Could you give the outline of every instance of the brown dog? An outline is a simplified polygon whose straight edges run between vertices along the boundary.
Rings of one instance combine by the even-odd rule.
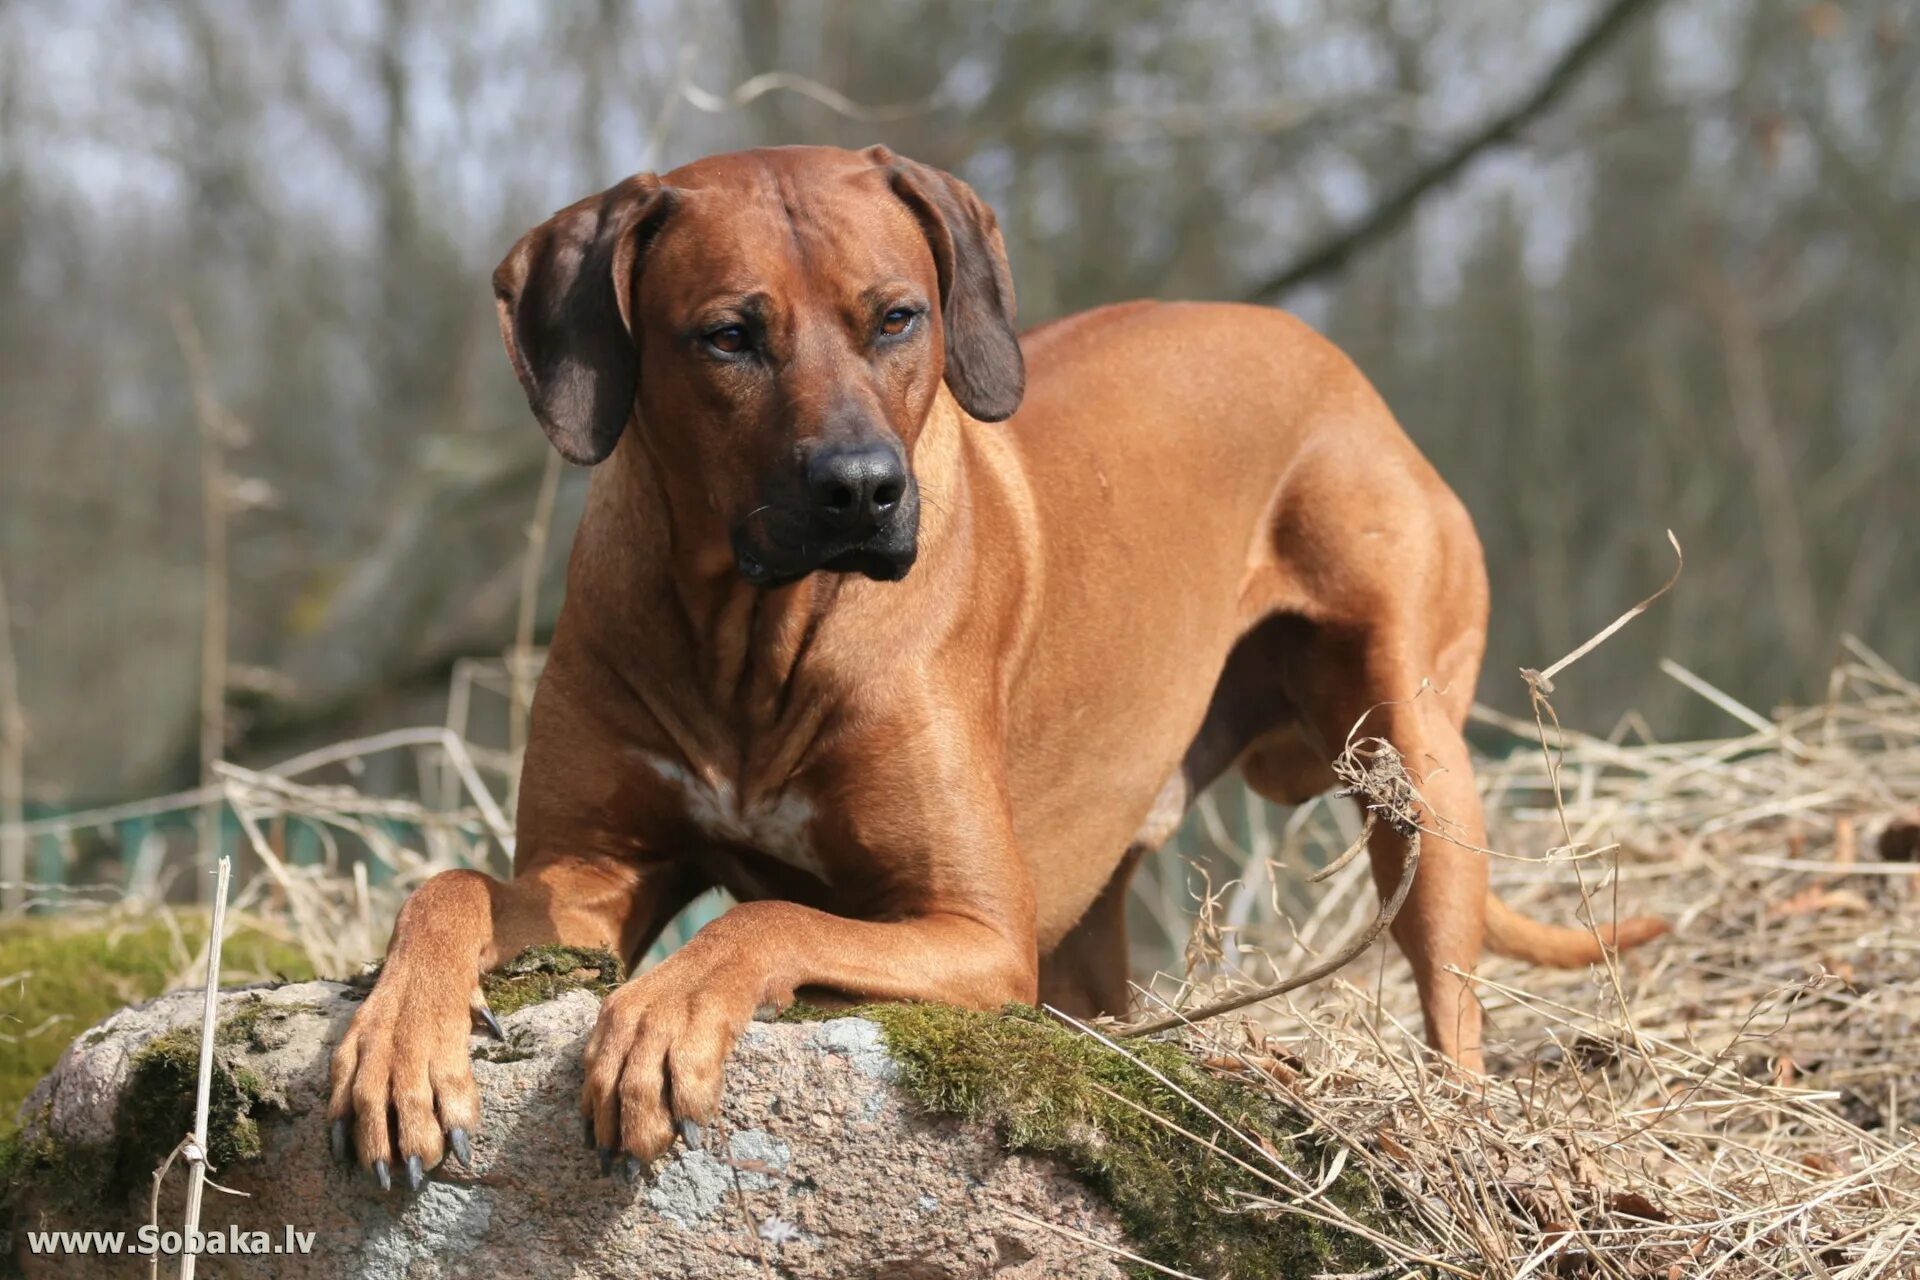
[[[641,175],[562,211],[518,242],[494,276],[505,345],[536,415],[560,453],[597,471],[571,558],[566,599],[532,713],[513,880],[447,871],[418,889],[399,915],[384,970],[333,1059],[333,1137],[386,1182],[397,1159],[415,1186],[448,1145],[463,1158],[479,1115],[467,1046],[483,971],[538,942],[608,947],[635,962],[683,904],[716,884],[741,901],[670,957],[608,997],[586,1051],[585,1118],[604,1162],[623,1151],[635,1169],[715,1115],[728,1050],[748,1019],[809,987],[849,998],[934,1000],[981,1008],[1038,998],[1079,1015],[1128,1010],[1124,902],[1134,865],[1169,835],[1194,795],[1234,764],[1261,795],[1292,804],[1330,788],[1330,764],[1356,726],[1397,746],[1457,844],[1431,838],[1393,933],[1414,966],[1431,1042],[1469,1068],[1480,1065],[1480,1013],[1464,981],[1483,946],[1560,966],[1598,959],[1600,937],[1525,921],[1489,897],[1478,800],[1461,731],[1482,652],[1488,601],[1481,555],[1469,517],[1348,360],[1296,320],[1252,306],[1133,303],[1078,315],[1017,337],[1009,270],[992,214],[963,182],[885,151],[793,148],[712,157],[660,177]],[[1397,883],[1404,846],[1383,823],[1370,849],[1377,881]],[[1621,945],[1654,935],[1657,922],[1630,921]]]

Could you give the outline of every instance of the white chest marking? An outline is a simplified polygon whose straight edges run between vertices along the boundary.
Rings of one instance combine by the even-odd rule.
[[[733,784],[725,779],[710,783],[679,764],[648,753],[642,757],[653,771],[680,791],[688,818],[713,837],[749,847],[823,880],[827,878],[810,842],[808,828],[814,813],[812,801],[795,791],[757,798],[743,806]]]

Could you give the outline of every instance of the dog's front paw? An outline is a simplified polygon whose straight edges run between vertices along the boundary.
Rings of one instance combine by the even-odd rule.
[[[468,1043],[474,1009],[467,981],[389,968],[361,1006],[332,1058],[329,1115],[333,1153],[342,1162],[354,1157],[387,1190],[395,1168],[402,1170],[408,1189],[417,1191],[449,1149],[464,1164],[470,1162],[470,1142],[480,1116],[479,1096],[471,1070]]]
[[[694,1149],[702,1146],[704,1129],[718,1111],[726,1057],[761,1000],[751,985],[701,963],[691,947],[619,988],[605,1000],[586,1050],[582,1112],[589,1145],[597,1149],[603,1172],[612,1172],[618,1158],[622,1174],[630,1179],[644,1174],[679,1134]]]

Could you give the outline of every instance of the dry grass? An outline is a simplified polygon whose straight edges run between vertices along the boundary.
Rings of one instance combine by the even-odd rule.
[[[71,869],[78,842],[90,834],[110,833],[124,820],[186,814],[209,806],[226,808],[240,828],[237,885],[229,913],[235,925],[299,946],[317,974],[348,976],[382,953],[399,905],[418,883],[450,867],[472,867],[503,875],[510,865],[513,837],[507,798],[518,769],[517,756],[478,745],[466,737],[467,719],[486,698],[510,698],[513,681],[502,663],[464,663],[457,677],[448,725],[401,729],[319,748],[260,770],[220,762],[211,767],[212,784],[146,801],[16,825],[10,832],[32,842],[61,841]],[[143,868],[138,860],[113,884],[29,883],[24,906],[79,912],[100,909],[121,918],[152,913],[166,917],[167,901],[204,896],[171,884],[183,870],[177,857],[171,867]],[[364,781],[373,763],[419,781],[418,795],[383,795]],[[300,864],[291,854],[294,827],[314,836],[319,858]],[[205,970],[205,945],[180,969],[182,982]]]
[[[1489,1079],[1460,1082],[1425,1053],[1405,963],[1385,945],[1331,980],[1184,1033],[1218,1068],[1261,1079],[1403,1203],[1393,1275],[1551,1276],[1920,1277],[1920,865],[1879,855],[1912,855],[1903,826],[1920,794],[1920,688],[1856,645],[1821,705],[1762,717],[1679,667],[1670,670],[1747,731],[1720,741],[1657,743],[1630,717],[1608,738],[1588,736],[1537,724],[1480,713],[1483,730],[1508,734],[1516,750],[1481,769],[1502,896],[1539,919],[1661,913],[1675,933],[1604,968],[1559,974],[1491,961],[1475,977],[1488,1013]],[[15,829],[37,840],[125,817],[225,800],[241,818],[248,872],[233,904],[235,921],[298,944],[318,972],[346,974],[381,950],[396,905],[423,878],[448,866],[506,867],[514,754],[469,741],[467,716],[517,688],[506,663],[468,663],[457,675],[449,723],[332,746],[262,771],[221,766],[214,786],[116,810]],[[1378,905],[1362,858],[1302,892],[1300,869],[1327,865],[1360,831],[1352,805],[1329,798],[1295,810],[1277,830],[1254,812],[1241,880],[1206,890],[1181,979],[1155,982],[1148,1005],[1189,1007],[1278,979],[1341,951],[1373,926]],[[362,786],[365,763],[396,753],[412,757],[419,797],[375,795]],[[1222,1211],[1333,1213],[1307,1184]],[[322,831],[321,860],[295,866],[285,848],[293,820]],[[1234,846],[1215,796],[1202,809],[1219,842]]]
[[[1543,754],[1537,725],[1482,714],[1483,723],[1515,736],[1518,751],[1483,770],[1501,895],[1536,918],[1647,913],[1668,917],[1674,933],[1601,969],[1553,973],[1490,960],[1475,979],[1488,1015],[1489,1079],[1453,1080],[1420,1046],[1418,1008],[1404,963],[1384,948],[1327,985],[1257,1008],[1253,1021],[1212,1021],[1186,1034],[1224,1069],[1260,1076],[1407,1205],[1405,1263],[1470,1276],[1920,1277],[1920,866],[1911,859],[1913,806],[1920,797],[1920,689],[1855,644],[1822,705],[1761,717],[1688,673],[1674,672],[1750,730],[1725,740],[1669,744],[1651,741],[1629,720],[1609,739],[1545,730],[1560,752]],[[1295,930],[1263,906],[1260,884],[1213,894],[1217,948],[1195,981],[1157,984],[1160,995],[1191,1006],[1336,951],[1374,919],[1375,900],[1363,861],[1337,875]],[[1272,839],[1277,862],[1312,865],[1348,842],[1338,811],[1321,806]]]

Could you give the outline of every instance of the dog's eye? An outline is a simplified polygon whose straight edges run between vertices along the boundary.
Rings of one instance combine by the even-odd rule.
[[[743,325],[725,325],[706,334],[704,339],[710,347],[723,354],[737,354],[747,349],[749,341],[747,332]]]
[[[880,334],[889,337],[897,337],[908,331],[920,314],[915,310],[907,307],[897,307],[885,313],[880,326]]]

